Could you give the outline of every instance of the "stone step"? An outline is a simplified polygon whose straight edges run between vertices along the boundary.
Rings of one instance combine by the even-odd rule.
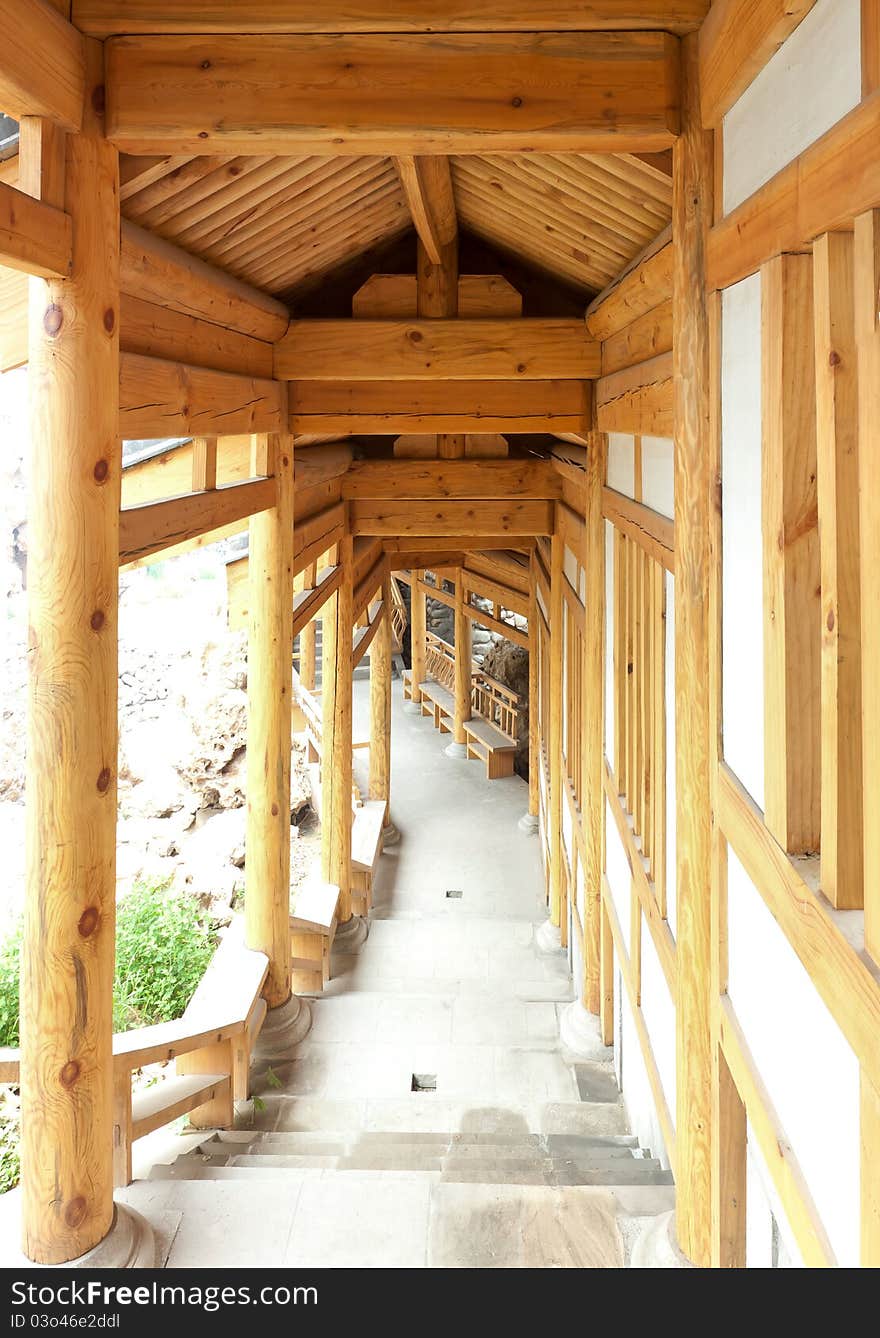
[[[325,1155],[339,1155],[369,1149],[414,1149],[436,1150],[463,1155],[518,1155],[534,1150],[546,1155],[570,1157],[592,1153],[623,1156],[640,1155],[638,1141],[634,1135],[563,1135],[483,1133],[403,1132],[362,1131],[352,1134],[341,1132],[314,1133],[304,1132],[251,1132],[243,1131],[217,1131],[203,1140],[197,1150],[207,1155],[277,1152]]]
[[[544,1185],[552,1187],[589,1186],[599,1187],[672,1185],[671,1175],[652,1159],[613,1160],[604,1165],[579,1167],[573,1163],[529,1160],[499,1159],[452,1161],[427,1156],[408,1165],[383,1166],[367,1164],[367,1159],[337,1159],[333,1165],[324,1164],[328,1159],[306,1159],[294,1156],[272,1156],[257,1158],[237,1157],[219,1164],[215,1159],[181,1158],[171,1165],[153,1165],[149,1180],[232,1180],[252,1177],[259,1181],[299,1180],[330,1176],[423,1179],[446,1183],[501,1185]]]
[[[653,1159],[633,1156],[629,1149],[592,1149],[578,1157],[553,1157],[538,1149],[506,1149],[499,1155],[498,1149],[488,1146],[467,1149],[464,1153],[414,1145],[407,1148],[354,1149],[336,1154],[323,1154],[270,1150],[254,1152],[218,1151],[192,1152],[178,1158],[177,1162],[198,1165],[266,1165],[300,1169],[433,1170],[463,1169],[469,1165],[508,1167],[536,1167],[548,1172],[558,1169],[567,1176],[633,1164],[639,1168],[656,1168],[660,1165]]]

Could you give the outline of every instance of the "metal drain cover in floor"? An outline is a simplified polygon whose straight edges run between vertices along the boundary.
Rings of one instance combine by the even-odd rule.
[[[463,896],[463,891],[460,889],[447,889],[444,896],[448,899],[461,899]]]
[[[437,1074],[412,1074],[411,1091],[415,1092],[436,1091],[437,1087]]]

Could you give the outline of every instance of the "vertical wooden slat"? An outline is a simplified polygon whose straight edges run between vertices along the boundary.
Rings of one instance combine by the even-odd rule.
[[[340,586],[324,606],[322,629],[323,643],[322,680],[322,755],[321,764],[322,798],[321,830],[322,846],[322,877],[340,889],[338,917],[341,925],[351,919],[352,715],[353,566],[352,539],[348,533],[338,546],[338,564],[343,568]]]
[[[628,536],[625,542],[626,653],[626,706],[627,728],[627,810],[635,816],[638,781],[638,765],[636,697],[636,627],[637,623],[636,602],[637,593],[636,582],[636,545]]]
[[[700,126],[697,47],[694,36],[682,39],[682,126],[673,151],[673,238],[674,472],[676,567],[676,864],[677,868],[676,1039],[676,1229],[680,1247],[696,1265],[707,1266],[711,1255],[712,1090],[711,979],[711,909],[708,894],[711,872],[710,809],[709,791],[711,747],[708,614],[710,469],[709,464],[709,350],[706,287],[706,245],[713,209],[713,142]]]
[[[654,651],[653,767],[654,771],[654,849],[653,872],[655,891],[661,915],[665,918],[667,914],[666,837],[666,777],[667,773],[665,684],[666,680],[666,628],[665,571],[658,563],[652,563],[652,578],[655,586]]]
[[[564,606],[562,584],[564,578],[563,561],[563,541],[560,533],[554,533],[551,543],[550,636],[549,692],[548,711],[549,716],[547,741],[550,772],[550,789],[548,842],[550,853],[550,919],[555,926],[561,926],[562,888],[562,794],[563,776],[562,753],[563,667],[563,614]]]
[[[537,819],[539,813],[540,791],[539,769],[540,765],[539,674],[540,644],[539,619],[537,601],[536,559],[533,552],[530,559],[529,605],[528,612],[529,655],[529,790],[528,813],[530,817]]]
[[[861,41],[862,63],[862,97],[866,98],[880,87],[880,0],[861,0]]]
[[[712,1263],[715,1268],[744,1268],[746,1264],[747,1119],[745,1106],[738,1092],[719,1040],[714,1048],[715,1068],[713,1078],[715,1089],[713,1113],[713,1228]]]
[[[600,1024],[602,1040],[605,1045],[612,1046],[614,1039],[614,952],[613,936],[609,917],[603,900],[600,905],[601,948],[600,961]]]
[[[29,304],[30,478],[28,553],[29,676],[26,819],[26,882],[21,976],[22,1244],[26,1256],[40,1264],[59,1264],[77,1257],[103,1239],[113,1222],[113,1083],[112,1034],[116,877],[118,613],[118,560],[121,454],[118,436],[119,320],[119,216],[117,151],[106,141],[97,93],[103,82],[102,44],[88,42],[83,130],[69,137],[63,170],[66,207],[74,219],[71,276],[65,280],[31,279]],[[63,162],[23,164],[24,177],[59,193]]]
[[[463,580],[460,572],[455,581],[455,598],[454,621],[455,659],[453,742],[464,748],[467,742],[464,725],[471,717],[472,655],[472,623],[467,615]]]
[[[300,632],[299,645],[299,672],[302,685],[308,692],[314,692],[316,685],[316,621],[312,618]],[[317,563],[312,563],[307,567],[303,576],[303,589],[314,589],[317,579]]]
[[[626,537],[615,527],[613,536],[614,586],[614,647],[613,664],[614,682],[613,687],[615,719],[615,770],[616,786],[619,794],[624,797],[627,791],[628,753],[626,701],[627,684],[626,631],[626,581],[625,577]]]
[[[391,733],[391,679],[392,659],[391,594],[390,577],[386,571],[382,588],[383,609],[380,624],[370,645],[370,735],[369,758],[369,796],[371,800],[385,801],[385,826],[390,822]]]
[[[194,437],[192,443],[192,492],[216,489],[217,484],[217,455],[218,439],[214,437]]]
[[[821,886],[824,893],[837,908],[855,908],[863,905],[863,862],[859,538],[858,382],[854,324],[853,241],[850,234],[831,234],[818,238],[813,249],[817,428],[817,478],[821,587]]]
[[[817,852],[820,844],[820,622],[814,348],[811,257],[803,255],[781,255],[762,266],[762,499],[764,544],[765,822],[776,839],[790,854]]]
[[[880,1093],[862,1068],[860,1090],[861,1227],[861,1262],[863,1267],[880,1268],[880,1177],[877,1172],[877,1159],[880,1146]]]
[[[411,701],[417,704],[423,699],[418,685],[426,679],[426,597],[420,587],[424,579],[424,570],[415,568],[412,572],[411,595],[411,656],[412,678]]]

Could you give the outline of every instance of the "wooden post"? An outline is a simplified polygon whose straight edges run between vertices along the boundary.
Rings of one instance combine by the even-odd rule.
[[[605,533],[602,505],[607,441],[605,434],[594,431],[589,434],[585,485],[586,499],[583,563],[585,574],[585,634],[583,638],[582,777],[582,798],[581,807],[585,839],[584,879],[585,905],[583,932],[584,981],[582,1001],[588,1012],[599,1013],[601,998],[600,963],[602,933],[601,884],[602,880],[605,801],[603,781],[604,759]]]
[[[440,262],[434,263],[421,240],[417,242],[417,312],[420,317],[447,318],[456,316],[458,312],[458,235],[438,247]],[[436,439],[438,457],[449,459],[465,457],[465,441],[464,434],[439,434]]]
[[[246,878],[245,913],[247,946],[266,953],[270,962],[263,993],[270,1009],[285,1003],[291,994],[290,911],[290,827],[294,489],[293,474],[293,438],[285,434],[263,434],[252,437],[251,470],[253,475],[276,474],[277,496],[275,507],[251,517],[249,539],[249,601]]]
[[[676,1123],[676,1228],[680,1246],[696,1265],[708,1266],[711,1252],[711,1135],[712,1113],[711,977],[710,692],[709,631],[710,508],[710,368],[705,268],[707,235],[713,216],[713,138],[700,127],[697,40],[689,36],[682,40],[682,126],[673,151],[673,304],[676,588],[675,597],[677,982],[676,1031],[677,1118]]]
[[[423,700],[419,685],[426,677],[426,597],[420,587],[425,571],[413,569],[411,575],[411,615],[410,619],[411,649],[411,702],[417,706]]]
[[[529,790],[528,815],[537,822],[539,817],[541,756],[539,706],[539,617],[537,599],[537,579],[535,569],[536,560],[533,554],[530,561],[530,578],[528,620],[529,644]]]
[[[820,846],[820,577],[816,480],[817,472],[812,282],[812,261],[809,255],[781,255],[762,266],[762,502],[764,553],[764,698],[765,823],[782,847],[792,854],[814,853]]]
[[[471,622],[465,611],[465,594],[463,577],[459,571],[455,581],[454,638],[455,663],[453,741],[458,749],[466,747],[467,738],[463,724],[471,718],[472,656]]]
[[[549,719],[547,744],[550,771],[547,839],[550,859],[550,922],[560,928],[562,900],[562,789],[564,776],[563,755],[563,651],[564,631],[563,624],[564,608],[562,582],[564,578],[563,565],[564,544],[560,533],[554,533],[551,544],[549,643]]]
[[[351,919],[352,733],[353,554],[351,535],[347,534],[339,543],[338,562],[342,569],[341,585],[324,606],[323,617],[322,704],[323,718],[321,772],[322,794],[322,877],[329,883],[339,887],[340,894],[338,918],[341,925]]]
[[[312,618],[300,632],[299,676],[302,685],[308,692],[314,692],[316,684],[316,621]],[[305,569],[305,588],[313,588],[317,579],[317,564],[313,563]]]
[[[65,194],[45,202],[64,205],[73,217],[73,263],[69,280],[31,280],[29,346],[31,453],[28,574],[30,653],[26,827],[27,875],[21,979],[22,1206],[24,1254],[40,1264],[58,1264],[74,1259],[102,1240],[113,1223],[113,1104],[112,1015],[116,890],[118,550],[121,462],[118,434],[119,332],[119,213],[117,152],[103,137],[101,43],[88,42],[83,130],[66,141],[55,140],[56,170],[41,174]]]
[[[386,571],[382,589],[383,610],[380,625],[375,634],[370,649],[370,736],[369,759],[369,798],[385,801],[385,825],[389,825],[390,777],[392,633],[391,620],[391,588],[390,577]]]

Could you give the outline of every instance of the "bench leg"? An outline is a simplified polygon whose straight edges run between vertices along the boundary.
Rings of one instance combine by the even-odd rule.
[[[509,751],[495,753],[489,752],[487,759],[487,776],[490,780],[512,776],[514,772],[514,754]]]
[[[292,977],[292,988],[294,993],[300,994],[322,993],[325,981],[329,976],[329,967],[325,967],[325,945],[328,937],[315,932],[302,932],[291,934],[291,951],[293,960]]]
[[[372,873],[360,871],[352,871],[352,909],[354,914],[364,917],[369,913],[371,906]]]
[[[115,1188],[126,1187],[132,1181],[132,1101],[131,1074],[128,1069],[115,1069],[114,1075],[113,1171]]]
[[[233,1075],[235,1070],[233,1038],[178,1057],[176,1064],[177,1074],[229,1074],[230,1080],[223,1093],[192,1110],[189,1115],[189,1122],[195,1128],[231,1127],[234,1120],[233,1097]]]

